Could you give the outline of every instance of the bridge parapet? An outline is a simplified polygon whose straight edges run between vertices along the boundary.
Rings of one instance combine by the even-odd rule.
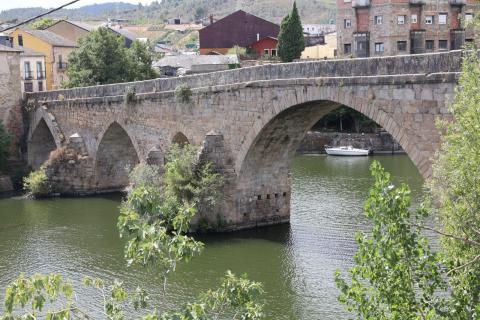
[[[127,83],[103,85],[26,94],[27,99],[32,98],[39,101],[68,100],[82,98],[117,96],[125,95],[129,90],[134,90],[136,94],[173,91],[179,85],[185,83],[192,88],[198,88],[221,85],[267,80],[324,77],[347,77],[385,75],[420,74],[461,72],[462,52],[461,50],[447,52],[412,55],[350,59],[328,60],[266,65],[174,78],[162,78],[151,80]]]

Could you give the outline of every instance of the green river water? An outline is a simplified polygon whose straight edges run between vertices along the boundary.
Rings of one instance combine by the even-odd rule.
[[[229,234],[201,236],[206,245],[204,253],[187,264],[182,264],[169,280],[167,295],[162,293],[162,279],[152,271],[139,268],[127,268],[123,256],[123,241],[119,238],[116,226],[118,212],[117,208],[121,199],[119,195],[73,199],[69,198],[37,201],[14,198],[0,199],[0,298],[2,302],[7,284],[16,278],[21,271],[27,274],[57,272],[74,280],[77,292],[82,293],[80,282],[84,276],[99,277],[108,280],[119,279],[132,289],[138,285],[151,292],[152,304],[162,310],[172,309],[196,297],[200,292],[216,286],[226,270],[231,270],[238,274],[247,273],[251,279],[262,282],[266,290],[265,302],[268,319],[345,319],[347,315],[337,301],[338,292],[334,283],[334,273],[337,268],[344,270],[351,266],[356,248],[353,235],[359,230],[368,230],[368,224],[363,215],[362,208],[372,180],[369,173],[369,166],[374,159],[379,160],[386,169],[391,172],[396,182],[405,182],[410,185],[417,201],[421,194],[423,180],[407,156],[385,156],[362,158],[347,158],[320,156],[300,156],[295,159],[292,170],[293,188],[292,189],[291,224]],[[84,299],[83,306],[100,319],[100,305],[96,304],[96,297],[89,292]],[[0,313],[4,310],[1,302]]]

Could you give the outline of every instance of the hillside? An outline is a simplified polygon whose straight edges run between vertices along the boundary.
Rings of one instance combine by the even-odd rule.
[[[62,9],[50,15],[53,18],[68,18],[74,20],[97,19],[102,19],[110,17],[122,16],[130,11],[138,8],[138,6],[129,3],[119,2],[109,3],[95,4],[73,9]],[[30,8],[22,8],[6,10],[0,12],[0,22],[3,22],[13,20],[24,20],[46,12],[49,10],[47,8],[35,7]]]
[[[67,18],[73,20],[103,20],[109,17],[126,18],[138,23],[161,23],[172,17],[180,17],[183,21],[191,22],[206,19],[212,14],[216,20],[221,18],[236,10],[241,9],[271,21],[278,23],[291,9],[293,0],[164,0],[162,1],[155,1],[149,6],[140,6],[121,2],[96,4],[73,9],[63,9],[50,16],[54,18]],[[328,23],[331,19],[335,20],[335,0],[296,0],[303,23]],[[0,22],[3,22],[16,19],[23,20],[47,11],[47,9],[38,7],[7,10],[0,12]]]
[[[153,3],[140,9],[141,13],[136,11],[130,18],[136,18],[140,17],[142,23],[148,22],[161,21],[173,17],[179,17],[187,21],[194,21],[209,17],[212,13],[215,19],[221,18],[236,10],[241,9],[274,22],[279,23],[284,16],[290,12],[293,2],[293,0],[165,0],[162,2]],[[335,0],[296,0],[303,23],[328,23],[331,19],[335,20]]]

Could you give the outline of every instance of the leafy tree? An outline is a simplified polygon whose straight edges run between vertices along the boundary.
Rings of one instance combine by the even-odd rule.
[[[295,59],[299,59],[301,55],[305,48],[305,44],[303,34],[303,30],[301,20],[297,9],[296,2],[294,2],[293,8],[291,13],[284,18],[281,23],[281,28],[278,41],[278,54],[283,62],[291,62]]]
[[[39,30],[43,30],[51,26],[57,22],[51,18],[43,18],[43,19],[35,21],[32,25],[32,28],[35,29]]]
[[[392,185],[389,174],[385,172],[378,162],[374,162],[370,168],[375,181],[365,205],[365,214],[371,221],[373,225],[371,236],[360,232],[356,236],[358,250],[354,257],[356,265],[349,270],[351,281],[346,281],[337,270],[336,277],[336,283],[341,291],[340,302],[347,305],[348,310],[357,314],[359,319],[438,319],[446,302],[438,296],[438,292],[446,290],[446,284],[443,280],[439,262],[441,257],[430,249],[427,238],[421,235],[423,228],[421,222],[428,212],[424,209],[411,210],[410,191],[407,185],[396,187]]]
[[[448,107],[455,120],[442,123],[441,127],[444,131],[442,146],[434,165],[433,177],[429,186],[433,197],[434,203],[438,204],[438,209],[443,229],[440,233],[443,239],[442,243],[445,250],[453,299],[452,305],[454,317],[458,319],[480,319],[480,165],[480,61],[476,51],[465,51],[462,71],[454,102]]]
[[[1,120],[0,121],[0,172],[4,169],[5,169],[6,162],[9,154],[9,150],[11,141],[11,137],[10,135],[6,130]]]
[[[123,39],[107,28],[101,27],[79,40],[79,48],[73,51],[69,57],[69,63],[67,73],[69,77],[69,81],[64,85],[67,87],[74,87],[126,82],[155,78],[157,74],[152,68],[152,56],[147,45],[135,41],[132,45],[130,49],[125,48]]]
[[[142,175],[147,179],[143,181],[137,179],[136,186],[121,205],[118,225],[121,235],[130,238],[125,249],[125,254],[128,264],[138,264],[157,268],[164,277],[164,290],[168,275],[175,270],[178,262],[187,261],[200,253],[203,248],[203,243],[196,241],[186,233],[190,230],[191,219],[205,208],[213,206],[219,194],[219,189],[222,183],[221,177],[213,172],[210,164],[197,164],[197,148],[190,145],[179,146],[174,143],[167,155],[167,162],[164,167],[165,172],[161,180],[152,177],[151,170],[142,170],[148,174]]]

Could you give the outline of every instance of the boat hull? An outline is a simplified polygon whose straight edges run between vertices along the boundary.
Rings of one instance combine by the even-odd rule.
[[[341,150],[343,149],[330,148],[326,148],[325,150],[328,155],[341,156],[368,156],[370,153],[370,150],[356,149],[351,150],[347,149]]]

